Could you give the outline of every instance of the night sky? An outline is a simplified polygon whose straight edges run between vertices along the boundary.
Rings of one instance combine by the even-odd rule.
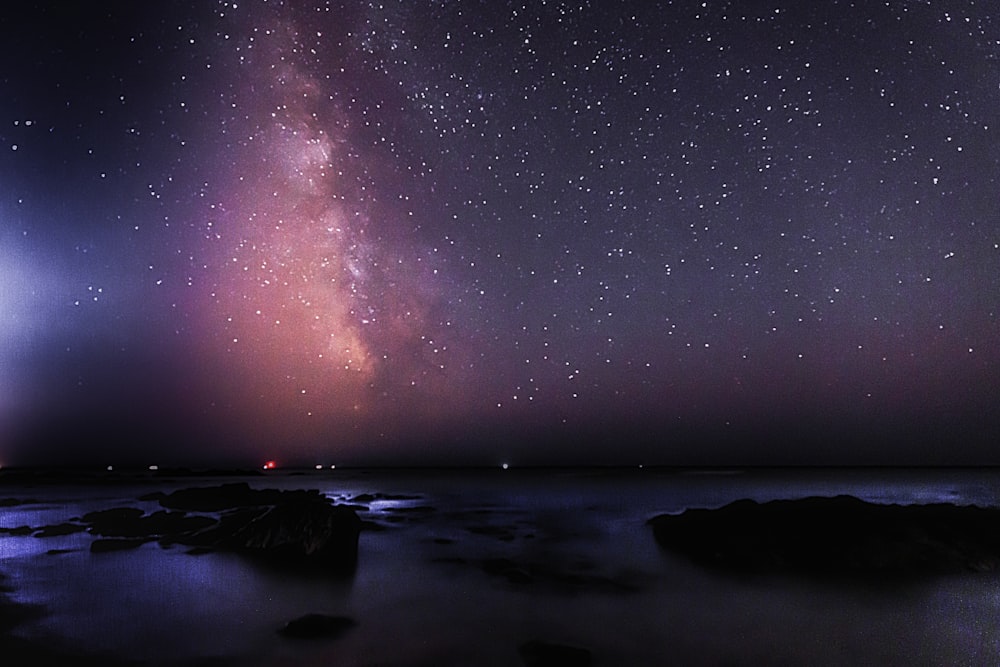
[[[998,463],[1000,451],[1000,12],[987,0],[615,2],[291,2],[240,0],[233,2],[22,3],[4,10],[0,48],[0,465],[76,461],[99,463],[476,463]]]

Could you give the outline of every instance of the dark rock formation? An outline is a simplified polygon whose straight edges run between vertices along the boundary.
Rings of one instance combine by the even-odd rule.
[[[247,507],[224,513],[216,525],[196,533],[179,536],[172,541],[191,546],[212,547],[239,552],[266,560],[279,565],[296,566],[310,566],[322,569],[344,571],[351,569],[356,563],[358,539],[361,528],[361,521],[353,510],[331,505],[324,500],[295,500],[271,506]]]
[[[217,524],[216,520],[206,516],[188,516],[184,512],[160,511],[145,515],[142,510],[135,508],[115,508],[86,514],[82,518],[83,522],[89,524],[89,532],[106,537],[117,537],[128,538],[149,537],[147,538],[191,534]]]
[[[362,523],[353,509],[331,505],[327,498],[316,490],[293,490],[253,489],[243,482],[212,487],[199,487],[175,491],[159,499],[160,504],[168,509],[205,512],[222,511],[219,520],[211,525],[164,536],[163,543],[177,543],[198,548],[209,548],[240,552],[281,566],[306,567],[336,572],[347,572],[356,565],[358,537]],[[199,517],[183,517],[187,520]]]
[[[790,572],[818,576],[854,576],[903,577],[926,574],[997,570],[1000,565],[1000,510],[947,504],[913,505],[904,506],[874,504],[849,496],[776,500],[762,504],[744,499],[718,509],[692,509],[676,515],[660,515],[649,521],[657,542],[666,549],[686,556],[700,564],[733,572],[758,573]]]
[[[31,498],[27,499],[9,498],[2,498],[0,501],[0,507],[12,507],[33,504],[41,504],[42,501]]]
[[[90,549],[91,553],[102,553],[134,549],[152,540],[149,539],[136,538],[108,538],[104,539],[97,539],[91,542]]]
[[[404,494],[376,493],[363,493],[351,499],[351,502],[363,504],[369,504],[375,501],[408,501],[421,499],[422,497],[418,495]]]
[[[299,639],[334,639],[340,637],[357,624],[352,618],[313,613],[305,615],[288,622],[285,626],[278,630],[278,634],[288,638]]]
[[[531,640],[521,645],[518,650],[525,664],[529,667],[588,667],[591,663],[591,652],[584,648],[536,640]]]
[[[326,498],[316,490],[294,490],[284,491],[272,489],[253,489],[246,483],[230,483],[212,487],[197,487],[178,490],[158,498],[160,505],[168,509],[209,512],[248,507],[253,507],[317,501],[326,503]]]
[[[86,528],[80,524],[66,522],[40,528],[32,534],[40,538],[63,536],[84,531]]]
[[[282,567],[307,568],[336,573],[347,573],[356,565],[358,538],[362,524],[354,509],[333,505],[318,490],[302,491],[256,490],[243,483],[178,490],[155,498],[167,509],[146,514],[139,508],[121,507],[91,512],[77,520],[32,530],[38,538],[65,535],[86,530],[101,538],[92,541],[90,549],[95,553],[134,548],[157,539],[163,545],[179,544],[192,547],[191,553],[204,553],[214,550],[239,552]],[[218,514],[217,519],[204,513]]]

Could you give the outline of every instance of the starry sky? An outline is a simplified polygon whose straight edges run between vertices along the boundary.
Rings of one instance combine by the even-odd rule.
[[[0,49],[0,463],[90,462],[473,463],[807,463],[1000,463],[1000,12],[986,0],[569,2],[208,0],[196,2],[27,2],[6,10]]]

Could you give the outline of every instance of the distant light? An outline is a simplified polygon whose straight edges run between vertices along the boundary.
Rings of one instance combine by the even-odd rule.
[[[315,469],[318,470],[322,470],[323,468],[324,467],[320,464],[316,464],[318,465],[315,465]]]
[[[336,465],[332,464],[329,467],[331,470],[336,469]]]
[[[276,462],[272,460],[268,460],[263,466],[263,470],[271,470],[276,468]]]
[[[507,463],[503,463],[500,467],[504,470],[508,470],[509,468],[509,464]]]
[[[156,471],[159,469],[158,465],[153,464],[155,465],[150,465],[148,468],[148,470],[152,471]]]
[[[106,469],[106,470],[110,472],[113,471],[113,467],[112,465],[108,465]]]

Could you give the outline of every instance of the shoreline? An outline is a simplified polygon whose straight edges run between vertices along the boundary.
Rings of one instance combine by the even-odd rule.
[[[53,547],[72,546],[72,554],[47,561],[51,581],[85,581],[69,605],[28,594],[34,578],[22,578],[19,562],[4,563],[0,577],[0,653],[10,665],[252,664],[267,667],[301,659],[313,665],[334,654],[343,664],[362,665],[369,654],[389,665],[411,656],[413,664],[460,664],[482,644],[495,665],[531,664],[553,654],[564,664],[611,664],[612,657],[648,665],[669,652],[721,662],[738,655],[754,656],[774,646],[792,663],[827,657],[813,652],[810,632],[845,647],[837,659],[868,655],[873,649],[862,630],[872,627],[903,642],[892,654],[902,664],[920,654],[924,634],[938,638],[941,662],[969,658],[958,638],[970,618],[992,617],[991,601],[978,598],[940,619],[921,621],[932,600],[917,576],[915,586],[874,586],[863,576],[856,587],[832,587],[823,578],[743,577],[695,562],[659,544],[650,519],[702,506],[705,517],[718,515],[730,497],[754,497],[770,511],[770,496],[806,497],[833,490],[910,504],[994,501],[997,478],[938,478],[929,496],[923,476],[902,475],[887,492],[881,475],[825,479],[729,473],[632,476],[518,474],[519,470],[486,474],[502,482],[483,485],[481,475],[442,476],[346,475],[343,481],[324,477],[269,475],[242,480],[166,478],[161,488],[123,487],[106,494],[89,486],[65,495],[31,484],[0,490],[0,501],[27,513],[8,517],[12,540],[53,539]],[[298,566],[288,569],[227,549],[155,548],[165,532],[196,527],[182,521],[230,512],[243,517],[246,503],[300,496],[315,484],[326,498],[363,514],[363,551],[349,576],[315,578]],[[61,618],[79,622],[95,604],[115,605],[128,598],[132,616],[106,614],[116,625],[65,625],[73,630],[62,636]],[[136,641],[151,629],[163,632],[157,647],[176,635],[187,648],[160,654]],[[760,609],[768,630],[759,636],[743,634],[741,608]],[[232,598],[217,602],[205,581],[241,581]],[[941,589],[948,599],[968,596],[966,578],[943,577]],[[289,625],[327,636],[302,641],[285,630]],[[124,548],[110,555],[88,546],[109,540]],[[91,582],[121,583],[106,598]],[[717,642],[702,637],[720,624],[727,639]],[[196,625],[184,611],[212,607]],[[671,617],[675,624],[664,632],[652,618]],[[871,596],[885,601],[884,609],[865,607]],[[613,614],[614,622],[596,622],[596,615]],[[510,619],[494,610],[515,610],[519,616]],[[65,502],[73,512],[49,512]],[[34,526],[27,534],[14,526],[20,522]],[[801,511],[811,516],[814,501],[807,501]],[[59,527],[81,535],[63,539]],[[385,635],[396,638],[389,648],[380,643]],[[691,595],[703,601],[690,608]],[[800,534],[796,523],[786,534]]]

